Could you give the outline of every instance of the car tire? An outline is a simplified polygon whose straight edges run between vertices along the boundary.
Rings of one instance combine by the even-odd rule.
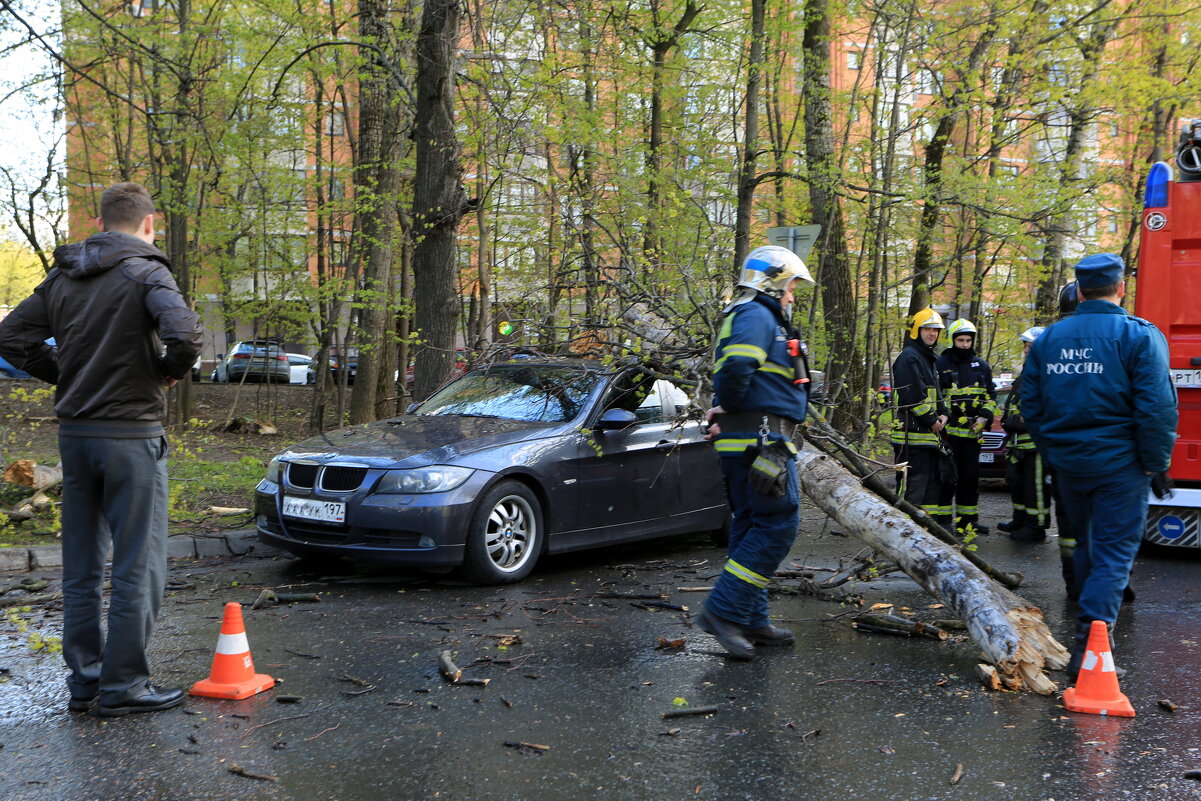
[[[468,532],[465,550],[465,558],[461,571],[466,578],[479,584],[494,585],[513,583],[525,578],[532,570],[540,554],[543,537],[543,518],[541,506],[534,492],[520,481],[508,480],[499,483],[482,496],[476,507]]]

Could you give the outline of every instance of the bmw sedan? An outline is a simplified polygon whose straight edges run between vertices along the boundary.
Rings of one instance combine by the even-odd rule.
[[[407,415],[330,432],[298,443],[274,458],[256,492],[256,527],[263,542],[304,557],[346,556],[364,561],[441,570],[457,567],[469,578],[483,584],[513,583],[528,575],[541,555],[692,532],[724,530],[728,514],[718,460],[697,419],[686,417],[686,397],[680,389],[635,367],[615,368],[584,360],[522,360],[475,369],[437,392]]]

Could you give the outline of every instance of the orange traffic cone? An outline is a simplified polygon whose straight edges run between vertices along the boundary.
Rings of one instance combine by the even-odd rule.
[[[190,695],[235,700],[245,698],[274,687],[275,681],[271,676],[255,673],[239,603],[231,602],[225,605],[224,617],[209,679],[195,682],[190,691]]]
[[[1110,716],[1135,717],[1135,712],[1127,697],[1121,692],[1110,646],[1107,624],[1103,621],[1092,621],[1086,651],[1077,680],[1076,687],[1065,689],[1063,698],[1066,709],[1070,711]]]

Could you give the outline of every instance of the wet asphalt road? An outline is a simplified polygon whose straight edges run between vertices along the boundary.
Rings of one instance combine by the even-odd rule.
[[[471,587],[448,578],[359,572],[345,564],[315,574],[289,558],[247,558],[175,564],[171,577],[184,586],[170,591],[153,645],[157,681],[186,686],[208,674],[224,601],[252,602],[263,588],[322,593],[322,602],[244,612],[256,669],[283,680],[279,688],[238,703],[191,698],[180,709],[107,721],[67,712],[59,658],[32,652],[12,621],[0,623],[0,667],[9,671],[0,689],[0,799],[204,799],[273,799],[361,801],[388,799],[1006,799],[1201,799],[1201,783],[1182,778],[1186,770],[1201,769],[1200,560],[1143,555],[1136,569],[1137,603],[1123,611],[1117,634],[1117,662],[1130,671],[1121,685],[1139,713],[1133,721],[1067,714],[1057,697],[985,692],[974,677],[976,650],[968,639],[940,643],[857,633],[844,618],[851,607],[794,595],[776,599],[772,611],[798,633],[796,648],[766,649],[755,663],[732,662],[680,612],[639,608],[634,600],[594,597],[601,592],[660,593],[695,610],[704,596],[676,588],[709,584],[724,555],[699,537],[550,559],[526,583],[504,588]],[[981,538],[980,553],[1001,567],[1026,573],[1023,596],[1044,608],[1053,632],[1068,632],[1055,541],[1024,547],[994,535]],[[861,549],[809,510],[792,559],[830,567]],[[888,602],[937,618],[932,599],[901,575],[848,586],[868,603]],[[449,648],[467,676],[490,680],[486,687],[447,685],[438,672],[437,655]],[[58,634],[58,612],[36,608],[19,616],[44,635]],[[681,704],[720,707],[712,716],[660,719]],[[990,491],[982,503],[989,524],[1007,509],[1003,494]],[[656,649],[658,637],[687,639],[683,649]],[[1180,705],[1174,714],[1156,706],[1161,697]],[[284,694],[304,696],[297,705],[276,702]],[[521,643],[502,647],[501,635],[517,635]],[[235,775],[234,767],[271,780]]]

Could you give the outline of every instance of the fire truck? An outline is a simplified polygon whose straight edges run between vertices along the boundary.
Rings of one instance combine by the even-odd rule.
[[[1154,323],[1167,337],[1172,378],[1178,393],[1179,418],[1178,433],[1169,474],[1176,486],[1174,494],[1161,500],[1150,494],[1145,539],[1152,543],[1188,547],[1201,547],[1201,118],[1185,124],[1175,156],[1176,171],[1165,161],[1153,165],[1146,182],[1134,313]]]

